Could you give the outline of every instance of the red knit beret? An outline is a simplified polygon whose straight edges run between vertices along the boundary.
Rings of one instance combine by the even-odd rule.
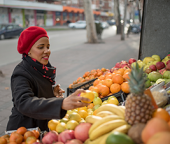
[[[22,32],[18,40],[18,44],[17,49],[20,54],[24,54],[22,53],[28,54],[28,53],[33,45],[34,45],[36,41],[40,39],[41,37],[45,37],[49,38],[45,29],[37,26],[32,26],[28,28],[23,31]]]

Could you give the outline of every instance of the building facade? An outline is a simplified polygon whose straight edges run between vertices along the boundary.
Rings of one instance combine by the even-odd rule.
[[[23,27],[36,26],[49,26],[62,25],[66,25],[68,20],[71,22],[75,22],[79,20],[85,20],[85,18],[83,6],[83,1],[81,0],[48,0],[48,2],[44,0],[0,0],[0,23],[14,23],[18,24]],[[110,6],[108,2],[112,0],[104,0],[104,5],[101,5],[102,0],[92,0],[92,7],[95,20],[105,21],[112,18],[113,17],[113,13],[111,11],[111,4]]]

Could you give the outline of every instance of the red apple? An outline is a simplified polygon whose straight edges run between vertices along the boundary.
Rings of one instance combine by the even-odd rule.
[[[115,66],[115,68],[120,68],[121,65],[120,62],[117,62]]]
[[[86,141],[89,137],[89,130],[91,126],[91,124],[89,123],[80,123],[75,129],[75,138],[82,141],[82,142]]]
[[[155,65],[150,65],[149,68],[153,70],[151,71],[157,71],[157,69]]]
[[[67,130],[63,131],[63,132],[59,134],[58,139],[59,142],[61,142],[65,143],[70,140],[75,139],[74,131],[72,130]]]
[[[74,139],[72,140],[68,141],[64,144],[83,144],[80,140],[76,139]]]
[[[159,70],[164,68],[165,66],[166,65],[162,62],[157,62],[156,64],[156,68]]]
[[[170,56],[170,54],[166,55],[169,56]]]
[[[169,59],[166,63],[166,66],[169,62],[170,64],[170,60]]]
[[[166,70],[170,70],[170,61],[166,66]]]
[[[128,62],[123,60],[119,63],[124,64],[128,64]]]
[[[136,59],[132,58],[129,59],[129,64],[133,64],[131,63],[136,62]]]

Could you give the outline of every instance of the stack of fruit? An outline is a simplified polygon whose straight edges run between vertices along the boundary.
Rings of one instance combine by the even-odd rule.
[[[14,130],[9,136],[8,134],[4,135],[1,137],[0,138],[0,144],[23,144],[23,143],[27,144],[31,144],[37,142],[37,144],[40,140],[39,141],[40,132],[37,130],[28,130],[24,127],[22,127],[18,128],[15,132]]]
[[[103,75],[104,72],[109,71],[109,69],[102,68],[100,69],[96,69],[98,70],[94,69],[90,71],[85,72],[83,76],[82,77],[78,77],[77,80],[73,81],[73,83],[69,85],[69,88],[73,88],[75,84],[80,84],[86,82],[95,78],[97,78],[102,75]]]

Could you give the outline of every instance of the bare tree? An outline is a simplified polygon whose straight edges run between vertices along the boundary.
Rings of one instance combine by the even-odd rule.
[[[98,42],[97,37],[96,29],[94,21],[94,17],[91,4],[91,0],[83,0],[84,4],[84,8],[86,21],[87,38],[88,43],[96,43]]]
[[[127,6],[127,0],[124,0],[124,18],[121,30],[121,40],[125,40],[125,35],[124,31],[126,22],[126,18]]]
[[[119,0],[114,0],[114,10],[116,23],[117,29],[117,34],[120,34],[121,32],[121,24],[120,19],[121,21],[120,15],[119,2]]]

